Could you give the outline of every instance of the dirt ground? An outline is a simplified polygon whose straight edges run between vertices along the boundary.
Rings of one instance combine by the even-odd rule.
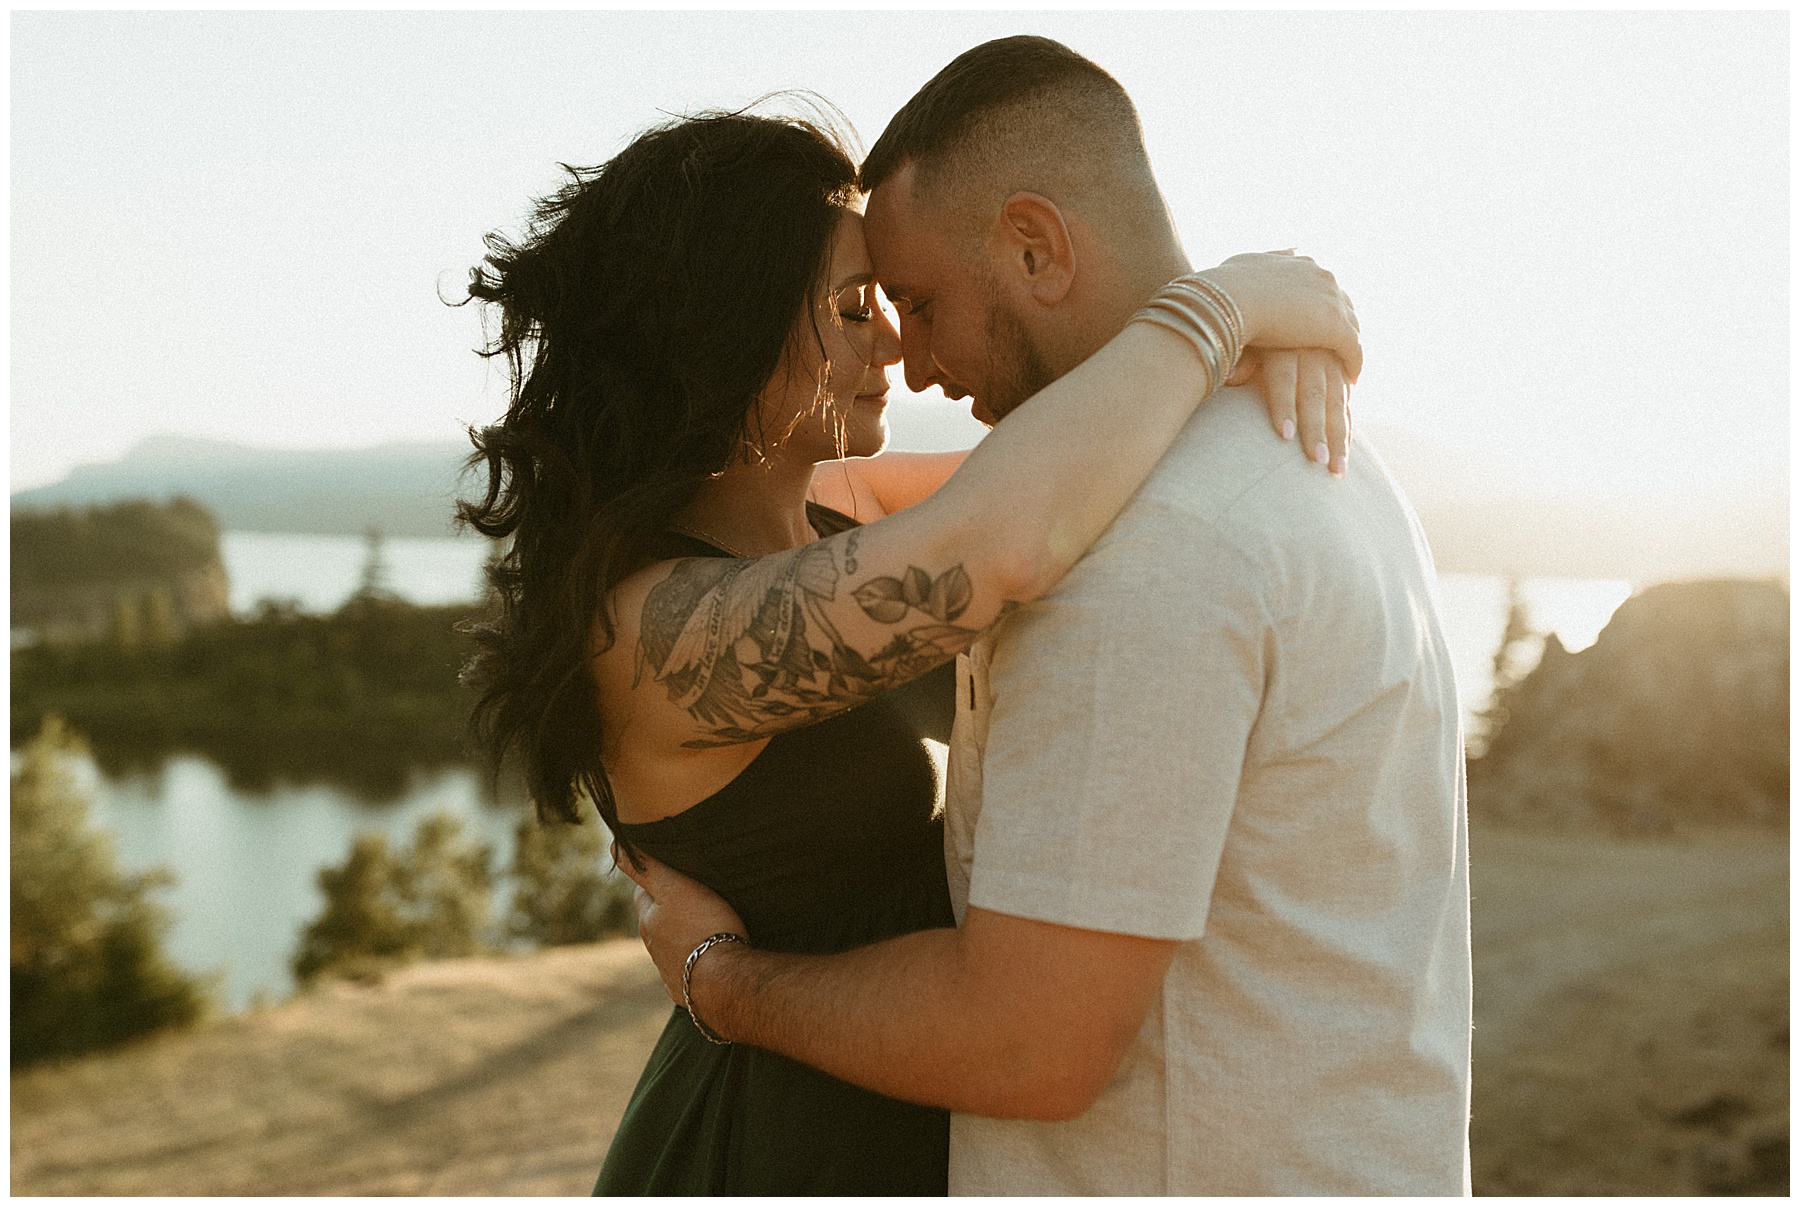
[[[1658,841],[1476,830],[1471,837],[1472,909],[1475,964],[1474,1096],[1470,1141],[1476,1194],[1786,1194],[1788,1183],[1788,854],[1786,836],[1763,832],[1715,833]]]
[[[405,969],[377,987],[337,984],[277,1007],[238,1016],[199,1031],[13,1077],[11,1187],[14,1194],[189,1195],[587,1195],[628,1096],[670,1009],[653,967],[634,939],[511,958],[456,961]]]
[[[423,965],[391,976],[382,986],[339,985],[185,1034],[14,1076],[12,1094],[12,1189],[15,1194],[394,1194],[495,1195],[585,1194],[669,1005],[635,940],[523,956]],[[1476,1192],[1486,1194],[1781,1194],[1787,1192],[1787,849],[1785,836],[1725,833],[1645,842],[1477,829],[1470,840],[1477,995],[1472,1151]]]

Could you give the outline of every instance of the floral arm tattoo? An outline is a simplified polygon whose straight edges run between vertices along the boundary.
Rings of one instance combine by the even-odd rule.
[[[966,648],[979,632],[953,623],[968,609],[974,590],[969,576],[960,563],[936,576],[910,565],[903,577],[872,576],[849,592],[867,618],[891,629],[891,638],[877,649],[859,650],[846,641],[824,608],[856,569],[856,532],[841,547],[844,573],[837,564],[838,542],[822,541],[785,554],[754,559],[683,558],[649,594],[642,610],[636,682],[647,668],[704,733],[683,745],[701,749],[752,741],[821,721],[927,672]]]

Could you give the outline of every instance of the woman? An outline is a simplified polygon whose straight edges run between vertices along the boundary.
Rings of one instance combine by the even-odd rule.
[[[1011,604],[1041,595],[1110,523],[1207,393],[1215,375],[1184,341],[1140,322],[1015,412],[951,475],[956,456],[842,463],[814,483],[821,462],[878,453],[885,439],[886,368],[899,360],[898,337],[880,310],[861,232],[853,163],[831,139],[804,122],[725,114],[686,119],[649,132],[542,204],[531,237],[516,245],[498,238],[469,292],[501,310],[495,353],[511,361],[513,394],[506,419],[474,436],[490,475],[485,499],[460,511],[483,534],[513,539],[491,576],[500,605],[472,674],[485,688],[478,715],[493,749],[518,753],[541,816],[572,821],[585,794],[626,851],[643,850],[716,889],[737,908],[759,945],[827,952],[950,922],[932,767],[918,738],[946,720],[951,690],[941,668]],[[601,1193],[944,1193],[946,1115],[872,1094],[767,1052],[713,1044],[679,1011],[671,1017],[617,1134],[596,1188]],[[1244,342],[1357,350],[1345,303],[1318,269],[1287,257],[1240,257],[1207,275],[1242,311]],[[817,484],[871,524],[808,500]]]

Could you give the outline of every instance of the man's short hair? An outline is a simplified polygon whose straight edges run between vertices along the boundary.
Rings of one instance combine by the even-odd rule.
[[[914,165],[914,198],[927,204],[951,202],[957,209],[1026,189],[1087,210],[1162,204],[1150,170],[1136,110],[1124,89],[1102,68],[1058,42],[1038,36],[1022,35],[989,41],[959,55],[926,84],[894,116],[861,166],[859,184],[870,192],[910,162]]]

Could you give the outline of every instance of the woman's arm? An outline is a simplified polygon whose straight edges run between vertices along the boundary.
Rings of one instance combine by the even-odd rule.
[[[1204,397],[1209,370],[1189,341],[1151,323],[1133,322],[1099,351],[1009,415],[934,494],[894,516],[804,547],[756,559],[687,559],[650,568],[623,582],[615,595],[618,639],[594,663],[613,759],[627,744],[645,752],[736,745],[823,720],[928,671],[965,648],[1010,605],[1046,592],[1105,530],[1155,466]],[[1361,358],[1347,304],[1329,276],[1302,258],[1236,257],[1209,273],[1244,310],[1246,341],[1335,348],[1354,372]]]
[[[823,462],[816,468],[809,498],[867,523],[908,508],[935,492],[969,456],[970,449],[942,452],[884,452],[872,457]]]

